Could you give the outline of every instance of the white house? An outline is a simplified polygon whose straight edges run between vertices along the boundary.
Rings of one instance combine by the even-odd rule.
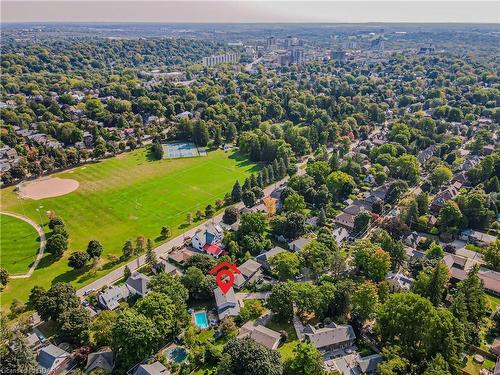
[[[220,257],[224,252],[222,245],[224,234],[222,227],[219,225],[208,225],[204,231],[200,231],[195,234],[191,239],[192,247],[199,251],[205,252],[210,255],[216,258]]]

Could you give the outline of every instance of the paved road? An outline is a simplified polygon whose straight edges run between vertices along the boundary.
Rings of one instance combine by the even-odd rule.
[[[197,231],[204,229],[208,223],[219,223],[222,219],[223,213],[221,213],[170,240],[154,249],[155,252],[158,257],[167,254],[172,251],[173,246],[174,247],[182,246],[186,237],[193,237]],[[124,273],[125,265],[123,265],[100,278],[76,291],[78,297],[83,298],[85,291],[91,289],[99,290],[103,287],[111,285],[122,278]],[[143,255],[125,264],[133,272],[146,264],[146,256]],[[269,186],[264,189],[264,195],[267,196],[277,187],[288,180],[288,177],[285,178]],[[243,208],[243,204],[241,202],[235,206],[239,209]]]
[[[45,233],[42,227],[37,223],[31,219],[23,215],[11,212],[2,211],[1,214],[17,218],[26,222],[32,226],[37,232],[39,236],[40,240],[40,245],[38,253],[35,259],[28,272],[22,275],[10,275],[10,279],[16,279],[29,278],[32,274],[39,263],[43,255],[46,245],[46,238]]]

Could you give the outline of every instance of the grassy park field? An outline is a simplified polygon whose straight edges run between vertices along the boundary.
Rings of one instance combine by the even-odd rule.
[[[77,289],[103,275],[119,264],[105,265],[114,256],[121,256],[124,241],[141,236],[155,240],[157,245],[163,242],[159,237],[161,226],[169,226],[173,237],[189,228],[186,219],[188,213],[193,214],[220,199],[230,190],[236,179],[241,181],[259,168],[236,153],[225,153],[221,150],[210,152],[206,157],[154,160],[150,160],[147,149],[139,149],[130,153],[56,174],[56,177],[77,180],[80,184],[77,190],[65,195],[39,200],[19,199],[13,187],[2,190],[1,209],[19,213],[38,221],[40,211],[45,225],[48,220],[45,212],[51,211],[64,220],[70,237],[70,244],[62,259],[56,260],[47,254],[29,279],[13,279],[2,293],[1,304],[4,309],[16,298],[25,302],[32,287],[38,285],[47,287],[58,281],[72,282]],[[91,272],[75,271],[68,267],[67,260],[72,251],[85,250],[90,239],[97,239],[103,244],[104,250],[99,267]],[[29,249],[18,251],[8,246],[11,241],[2,244],[1,262],[7,264],[19,262],[26,257],[26,252],[32,253],[34,259],[36,251],[32,245]],[[37,239],[33,230],[32,243]],[[2,234],[6,234],[2,222]],[[13,237],[14,233],[8,233],[7,237]]]
[[[13,217],[5,215],[0,215],[0,222],[1,234],[0,238],[1,260],[1,265],[11,274],[23,274],[27,272],[31,264],[34,260],[39,249],[40,245],[37,232],[29,223]]]

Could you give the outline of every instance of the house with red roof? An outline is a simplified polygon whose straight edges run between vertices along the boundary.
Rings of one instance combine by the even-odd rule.
[[[216,258],[218,258],[225,253],[225,251],[222,243],[224,236],[223,229],[218,225],[209,225],[202,231],[197,232],[191,239],[192,247],[199,251],[204,252]]]

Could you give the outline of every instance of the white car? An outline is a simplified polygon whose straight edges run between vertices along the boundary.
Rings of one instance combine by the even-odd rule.
[[[96,289],[92,288],[90,289],[89,289],[85,291],[84,292],[84,296],[86,296],[96,291],[94,290]]]

